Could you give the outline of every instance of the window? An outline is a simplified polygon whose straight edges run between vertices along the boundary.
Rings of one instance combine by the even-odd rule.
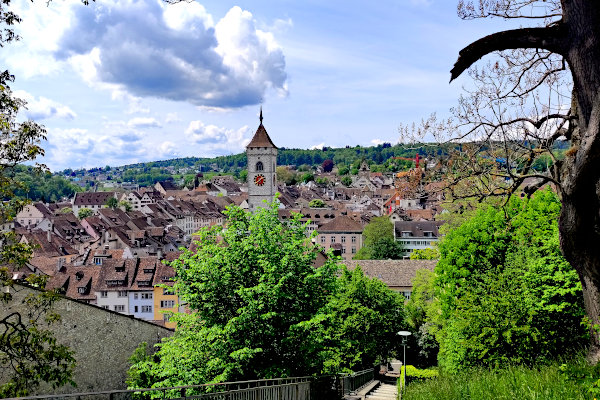
[[[93,260],[94,264],[97,265],[102,265],[102,257],[94,257]]]
[[[170,320],[170,316],[169,314],[165,314],[164,317],[164,322],[169,322]]]
[[[123,305],[115,305],[113,309],[115,310],[113,311],[120,312],[124,312],[125,308],[125,306]]]
[[[346,248],[343,247],[342,250],[342,254],[345,254],[346,252]]]
[[[336,241],[335,235],[334,237],[332,234],[331,239],[331,243],[335,243]]]
[[[134,312],[137,313],[138,311],[138,306],[134,306]]]
[[[256,163],[256,171],[262,171],[264,170],[263,163],[259,161],[259,162]]]
[[[163,288],[163,295],[173,295],[173,290],[169,288]]]
[[[152,298],[152,293],[142,293],[141,295],[141,299],[152,299],[153,297]]]
[[[323,243],[324,245],[325,241],[325,236],[321,236],[321,243]]]
[[[81,294],[85,294],[86,292],[86,287],[79,287],[78,289],[78,293]]]
[[[353,246],[351,250],[351,253],[354,254],[356,253],[356,247]]]
[[[411,291],[403,291],[402,293],[406,300],[409,300],[411,296]]]
[[[127,291],[118,291],[117,293],[118,297],[127,297]]]
[[[346,243],[346,237],[345,236],[341,236],[341,243]]]
[[[102,298],[106,298],[108,294],[108,292],[106,291],[102,291],[101,290],[100,295]]]
[[[354,243],[356,243],[356,236],[352,236],[351,238],[351,242]]]
[[[104,308],[102,309],[107,309],[108,311],[109,307],[108,305],[104,305],[100,307]]]
[[[134,299],[138,299],[138,293],[134,293]]]
[[[161,308],[173,308],[175,305],[175,301],[173,300],[164,300],[160,302]]]
[[[148,313],[152,312],[152,306],[148,305],[144,306],[141,307],[141,312],[144,313]]]

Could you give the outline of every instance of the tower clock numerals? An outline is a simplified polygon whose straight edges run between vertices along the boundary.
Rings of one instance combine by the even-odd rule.
[[[258,186],[262,186],[264,185],[266,180],[265,181],[265,176],[261,174],[257,175],[256,175],[254,179],[254,183]]]

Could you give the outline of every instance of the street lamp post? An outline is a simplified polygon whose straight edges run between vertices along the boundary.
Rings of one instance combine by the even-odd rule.
[[[403,385],[402,390],[404,391],[405,390],[406,380],[406,349],[407,339],[411,334],[410,332],[406,331],[400,331],[396,333],[401,336],[402,336],[402,343],[404,352],[403,359],[404,372],[403,377]]]

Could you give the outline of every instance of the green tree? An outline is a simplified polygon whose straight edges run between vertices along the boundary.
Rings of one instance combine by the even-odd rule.
[[[314,373],[312,362],[298,352],[299,344],[306,340],[296,334],[295,326],[312,318],[328,302],[328,296],[335,290],[337,265],[335,258],[330,258],[322,267],[316,268],[312,265],[320,248],[311,241],[314,233],[308,237],[298,214],[284,224],[278,220],[277,205],[275,201],[271,206],[250,214],[236,207],[229,207],[225,212],[228,218],[226,228],[216,227],[202,229],[197,236],[197,252],[185,251],[181,258],[173,263],[178,278],[173,288],[193,312],[174,317],[178,324],[175,334],[161,343],[157,355],[160,361],[146,367],[145,371],[156,381],[155,386],[174,386],[196,382],[211,382],[246,379],[304,375]]]
[[[311,172],[307,172],[303,174],[302,175],[300,180],[305,183],[316,180],[315,179],[314,174],[311,173]]]
[[[373,367],[376,362],[384,362],[398,349],[398,342],[395,332],[406,328],[404,316],[404,299],[402,295],[389,289],[381,280],[366,277],[360,266],[352,271],[345,269],[338,281],[337,288],[326,306],[311,320],[296,327],[304,338],[300,353],[314,364],[313,370],[321,369],[320,373],[324,374],[355,371]]]
[[[348,176],[343,176],[341,180],[341,183],[347,187],[350,187],[352,184],[352,178]]]
[[[415,260],[434,260],[439,259],[440,255],[438,250],[434,248],[427,248],[423,249],[416,249],[411,252],[410,259]]]
[[[386,216],[372,218],[370,223],[365,226],[363,233],[363,247],[357,253],[354,258],[358,260],[363,259],[401,259],[403,256],[403,249],[401,244],[394,240],[393,229],[393,225]]]
[[[327,178],[321,177],[317,177],[315,183],[316,181],[317,185],[322,186],[320,187],[325,187],[329,185],[329,181]]]
[[[440,298],[442,327],[437,336],[440,344],[439,363],[451,372],[476,364],[497,365],[508,362],[529,364],[580,349],[586,342],[585,328],[582,324],[584,313],[580,283],[576,272],[562,256],[559,247],[557,219],[560,212],[560,201],[550,190],[537,193],[530,201],[513,198],[505,208],[490,207],[478,211],[476,215],[448,233],[440,245],[441,258],[436,268],[437,278],[436,285]]]
[[[436,335],[441,325],[440,314],[440,304],[438,299],[435,294],[435,272],[425,269],[416,270],[416,275],[412,282],[413,286],[411,295],[405,306],[406,320],[413,333],[414,341],[414,346],[409,350],[414,364],[423,367],[431,366],[436,364],[439,347],[436,339]]]
[[[122,208],[127,212],[131,211],[132,210],[132,206],[130,202],[126,200],[122,200],[118,202],[118,206]]]
[[[119,206],[119,201],[113,196],[111,196],[106,202],[105,204],[108,208],[115,209]]]
[[[314,199],[309,202],[309,207],[312,208],[322,208],[326,207],[326,203],[323,200],[319,199]]]
[[[79,210],[78,211],[78,217],[80,220],[84,218],[90,217],[90,216],[94,215],[94,211],[88,208],[83,208]]]
[[[337,172],[339,176],[349,175],[349,170],[348,166],[344,165],[343,165],[339,167],[338,168],[338,172]]]
[[[283,182],[287,185],[292,185],[296,183],[297,181],[297,175],[288,168],[283,166],[277,166],[276,169],[277,180],[281,182]]]
[[[247,169],[240,170],[239,177],[242,182],[246,182],[247,181],[248,171]]]

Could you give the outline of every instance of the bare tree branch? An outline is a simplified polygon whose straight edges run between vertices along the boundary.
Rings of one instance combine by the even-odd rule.
[[[491,52],[511,49],[526,48],[539,48],[551,51],[555,53],[562,54],[563,50],[563,44],[562,33],[563,29],[562,24],[556,24],[555,26],[538,28],[524,28],[499,32],[484,37],[470,44],[459,52],[459,57],[451,71],[451,81],[455,79],[459,76],[468,68],[478,60]]]

